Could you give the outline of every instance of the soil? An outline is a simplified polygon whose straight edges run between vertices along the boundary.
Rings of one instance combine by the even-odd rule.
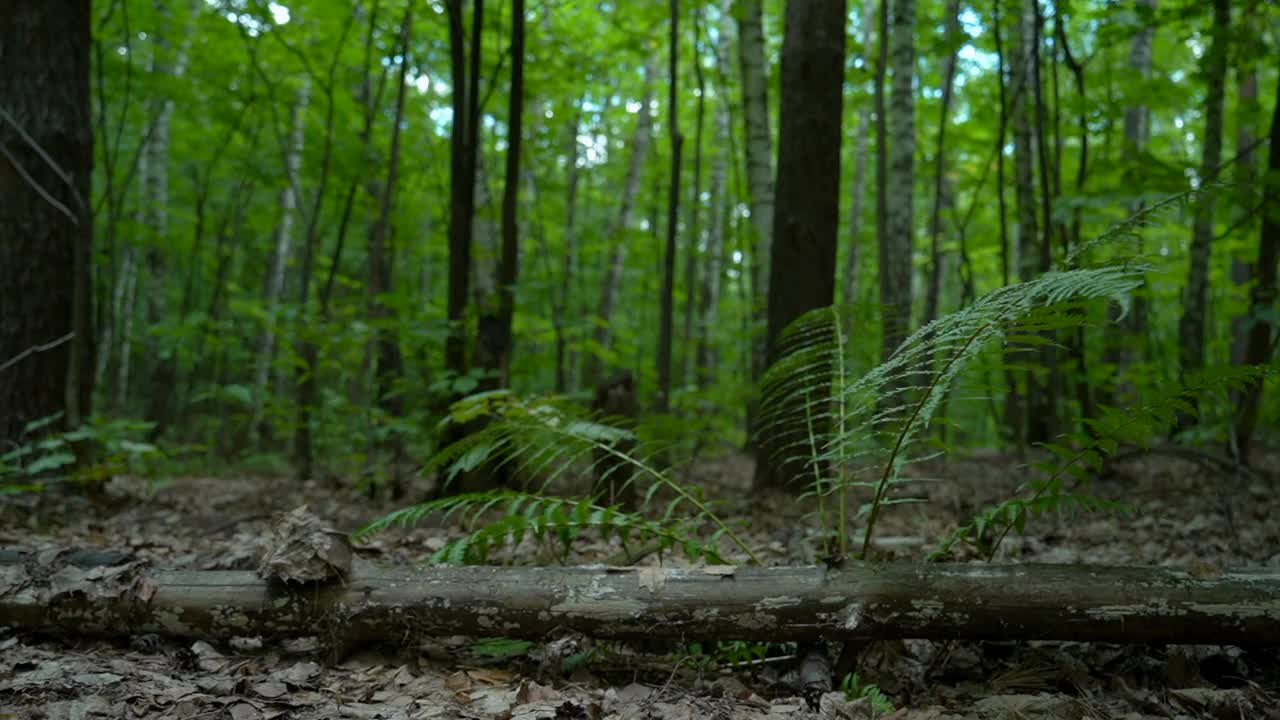
[[[537,644],[458,637],[433,639],[413,646],[373,648],[336,660],[319,651],[268,646],[252,637],[192,643],[150,635],[118,641],[35,636],[15,628],[0,628],[0,718],[567,718],[1052,718],[1280,718],[1280,648],[1246,650],[1229,646],[1140,646],[1049,642],[939,642],[904,640],[872,643],[846,655],[860,699],[837,691],[805,694],[798,682],[795,646],[620,646],[566,634]],[[1131,506],[1126,514],[1080,513],[1037,517],[1002,543],[994,562],[1280,568],[1280,453],[1264,454],[1249,473],[1196,454],[1139,454],[1113,464],[1086,491]],[[268,541],[272,515],[305,505],[331,528],[353,530],[403,504],[377,499],[337,483],[303,483],[276,477],[176,477],[159,482],[118,477],[101,500],[52,495],[0,498],[0,547],[106,547],[147,559],[157,568],[254,569]],[[1022,460],[991,452],[910,465],[911,491],[927,501],[890,507],[874,536],[877,558],[918,560],[973,513],[1010,496],[1035,474]],[[825,553],[811,508],[781,492],[747,493],[753,467],[749,456],[727,451],[683,468],[684,480],[701,484],[726,517],[747,519],[746,540],[772,564],[813,563]],[[430,518],[418,527],[379,534],[360,551],[387,563],[421,562],[460,530]],[[585,536],[564,555],[526,542],[493,558],[503,562],[601,563],[619,554],[618,541]],[[684,558],[650,556],[643,563],[684,563]],[[961,550],[958,559],[979,561],[973,551]],[[430,490],[425,483],[411,489],[419,497]],[[727,561],[743,560],[724,545]]]

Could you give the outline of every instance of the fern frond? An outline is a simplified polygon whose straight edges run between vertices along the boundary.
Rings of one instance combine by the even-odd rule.
[[[601,506],[587,499],[565,498],[518,491],[507,490],[485,493],[469,493],[443,498],[392,512],[356,532],[354,536],[358,541],[395,526],[406,527],[413,526],[427,516],[438,513],[445,517],[460,515],[465,534],[450,540],[431,556],[433,562],[460,563],[485,563],[495,550],[518,545],[528,536],[541,545],[555,541],[566,551],[584,530],[594,530],[604,538],[615,536],[625,544],[633,540],[641,543],[656,542],[659,554],[677,547],[693,560],[702,559],[715,563],[725,562],[716,547],[722,533],[714,533],[708,541],[701,541],[695,533],[701,519],[667,518],[660,522],[647,519],[642,514],[625,512],[619,506]]]

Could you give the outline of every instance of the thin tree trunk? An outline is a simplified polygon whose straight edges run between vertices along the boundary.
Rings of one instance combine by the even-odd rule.
[[[885,306],[886,300],[887,268],[883,265],[884,259],[891,253],[889,227],[888,151],[889,147],[887,95],[886,88],[889,76],[891,0],[879,0],[878,32],[879,40],[873,92],[876,122],[875,128],[876,140],[876,207],[877,255],[881,264],[879,268],[879,298],[881,306],[881,353],[889,343],[887,336],[891,309]]]
[[[331,169],[335,131],[335,93],[337,66],[355,17],[352,21],[345,23],[336,49],[332,54],[323,88],[326,109],[322,156],[314,199],[308,216],[302,251],[302,262],[299,275],[298,310],[303,322],[303,330],[300,334],[300,353],[302,362],[295,374],[298,400],[294,441],[294,466],[301,480],[311,480],[313,467],[312,436],[311,428],[313,410],[318,401],[318,350],[309,333],[312,317],[310,299],[314,259],[319,243],[319,220],[326,196]]]
[[[1194,215],[1188,276],[1183,299],[1184,305],[1179,327],[1180,372],[1184,379],[1202,369],[1205,365],[1207,309],[1209,286],[1209,269],[1214,228],[1216,193],[1207,188],[1198,199]],[[1202,160],[1197,180],[1202,188],[1216,180],[1220,164],[1224,119],[1224,106],[1230,24],[1230,0],[1213,0],[1213,15],[1210,45],[1204,58],[1207,82]],[[1185,415],[1179,418],[1179,430],[1193,425],[1193,419]]]
[[[890,44],[890,60],[892,67],[891,105],[889,109],[888,168],[886,195],[887,211],[880,253],[880,293],[883,310],[881,359],[886,360],[895,352],[909,331],[911,319],[913,269],[915,113],[913,84],[915,59],[915,0],[894,0]]]
[[[478,74],[482,50],[484,0],[473,0],[472,37],[469,66],[463,19],[464,0],[447,0],[446,5],[449,22],[452,103],[450,187],[449,260],[447,315],[450,326],[445,345],[446,368],[457,378],[467,372],[465,317],[472,267],[473,220],[475,209],[476,154],[478,149],[479,119]]]
[[[934,162],[934,195],[930,218],[930,269],[922,324],[927,324],[936,319],[938,313],[943,275],[945,271],[944,254],[941,246],[942,234],[942,211],[944,203],[946,160],[945,138],[953,94],[956,60],[960,36],[959,11],[959,0],[947,0],[944,22],[947,53],[943,60],[942,72],[943,82],[938,134]]]
[[[1136,292],[1129,312],[1121,318],[1118,307],[1112,310],[1111,321],[1107,327],[1104,360],[1116,367],[1116,374],[1122,377],[1132,363],[1146,356],[1148,291],[1145,285]],[[1137,92],[1133,93],[1124,110],[1124,132],[1123,155],[1126,166],[1123,178],[1137,178],[1145,164],[1144,155],[1149,134],[1149,109],[1145,102],[1147,90],[1143,85]],[[1135,80],[1145,83],[1150,73],[1153,43],[1156,25],[1155,13],[1157,0],[1132,0],[1141,25],[1130,41],[1128,71]],[[1120,388],[1110,387],[1100,393],[1099,402],[1105,405],[1113,405],[1120,402]],[[1142,203],[1134,201],[1126,209],[1131,216],[1141,210]],[[1140,252],[1142,238],[1136,238]]]
[[[706,96],[705,75],[702,64],[703,47],[702,40],[703,8],[696,5],[693,11],[693,67],[697,92],[693,168],[693,180],[687,232],[684,281],[685,295],[683,322],[682,376],[686,384],[696,383],[700,378],[697,355],[694,350],[698,345],[699,339],[694,326],[695,311],[699,306],[697,271],[702,236],[700,212],[702,205],[702,173]]]
[[[1274,318],[1275,299],[1278,291],[1277,266],[1280,261],[1280,184],[1273,180],[1280,176],[1280,77],[1278,77],[1275,103],[1270,130],[1270,144],[1267,175],[1274,181],[1263,184],[1262,193],[1263,218],[1259,238],[1258,257],[1255,269],[1256,281],[1251,293],[1250,312],[1251,321],[1244,356],[1244,363],[1260,366],[1270,362],[1274,345]],[[1241,394],[1241,401],[1233,427],[1236,455],[1247,464],[1264,388],[1262,381],[1254,381],[1251,387]]]
[[[1260,105],[1258,101],[1258,75],[1257,62],[1251,52],[1240,52],[1239,65],[1236,69],[1238,99],[1236,114],[1236,155],[1234,163],[1234,179],[1237,187],[1232,194],[1234,207],[1232,227],[1246,235],[1251,225],[1251,218],[1259,199],[1255,123],[1260,121]],[[1252,282],[1254,273],[1252,263],[1241,254],[1243,250],[1232,252],[1229,278],[1232,283],[1243,290]],[[1232,342],[1231,361],[1235,364],[1242,364],[1248,333],[1244,327],[1249,321],[1248,313],[1232,318]],[[1244,7],[1242,22],[1245,27],[1255,26],[1259,22],[1257,2],[1248,2]]]
[[[1008,96],[1007,65],[1003,42],[1001,0],[993,0],[993,31],[997,60],[1000,108],[1000,117],[996,143],[997,195],[1002,287],[1009,286],[1016,261],[1009,239],[1006,194],[1006,181],[1005,138],[1009,128],[1012,111]],[[1018,374],[1010,369],[1005,369],[1006,392],[1004,407],[1004,424],[1013,445],[1021,450],[1025,445],[1025,415],[1022,409],[1023,399],[1018,379]],[[1007,367],[1011,368],[1015,360],[1011,353],[1007,353],[1005,359]],[[1016,95],[1021,95],[1020,86],[1015,85]],[[1014,67],[1019,67],[1015,58]]]
[[[672,380],[672,349],[674,329],[674,281],[677,246],[681,161],[683,139],[679,124],[678,86],[679,46],[678,22],[680,9],[679,0],[670,0],[669,71],[668,127],[671,144],[671,168],[667,218],[667,230],[663,269],[662,287],[660,291],[661,302],[657,356],[657,373],[658,387],[656,409],[659,413],[666,413],[670,407]]]
[[[773,242],[775,201],[772,135],[770,129],[768,96],[769,68],[765,58],[765,50],[763,0],[741,0],[737,5],[736,17],[739,30],[739,61],[742,79],[744,145],[750,212],[755,234],[750,270],[753,295],[751,318],[752,357],[752,381],[757,380],[764,369],[766,360],[766,311]],[[748,408],[748,423],[752,422],[756,411],[752,403]]]
[[[137,251],[133,246],[126,248],[120,272],[116,283],[117,291],[115,299],[116,303],[113,313],[121,325],[113,408],[117,414],[126,413],[131,373],[132,339],[135,310],[137,279]]]
[[[869,138],[872,134],[874,105],[865,103],[860,107],[855,149],[855,163],[849,223],[849,244],[844,271],[841,299],[844,304],[851,305],[856,301],[856,284],[859,266],[859,252],[866,194]],[[874,37],[873,26],[876,16],[876,0],[864,0],[861,20],[863,52],[869,54]]]
[[[716,53],[719,82],[715,115],[715,134],[718,151],[712,162],[711,175],[711,225],[708,237],[704,280],[701,286],[700,313],[697,360],[699,384],[704,387],[715,382],[718,362],[715,332],[720,301],[729,195],[727,182],[730,138],[731,134],[728,78],[730,72],[731,0],[720,0],[720,23],[717,33]]]
[[[146,140],[144,152],[147,156],[148,172],[143,190],[145,227],[149,229],[153,237],[146,253],[148,287],[145,291],[147,324],[152,329],[169,320],[167,276],[165,249],[169,247],[168,228],[169,187],[168,178],[170,123],[175,101],[163,90],[151,103],[151,113],[154,119],[150,137]],[[155,424],[150,434],[153,439],[163,432],[170,420],[172,391],[177,379],[177,348],[161,347],[160,336],[148,332],[146,344],[148,358],[147,417]],[[160,2],[155,5],[159,22],[152,35],[153,49],[151,72],[157,76],[169,75],[175,83],[184,76],[192,40],[195,16],[203,3],[192,5],[184,30],[179,33],[172,25],[172,14],[168,2]],[[182,44],[170,62],[170,33],[182,35]]]
[[[1014,144],[1014,175],[1016,206],[1016,239],[1011,249],[1013,258],[1011,264],[1021,281],[1031,280],[1036,274],[1037,260],[1035,250],[1039,233],[1035,193],[1034,152],[1031,117],[1033,94],[1031,87],[1033,80],[1031,45],[1034,37],[1035,11],[1029,4],[1037,0],[1015,0],[1010,55],[1012,93],[1011,110]],[[1033,432],[1030,426],[1030,407],[1038,392],[1034,376],[1029,372],[1021,372],[1022,392],[1018,393],[1018,401],[1016,424],[1019,447],[1031,439]]]
[[[1039,207],[1041,214],[1040,239],[1035,267],[1035,274],[1047,273],[1051,266],[1054,230],[1052,214],[1052,201],[1055,196],[1054,187],[1061,184],[1053,179],[1058,171],[1056,164],[1051,162],[1049,156],[1049,122],[1043,93],[1041,46],[1044,20],[1038,0],[1029,0],[1025,11],[1031,30],[1028,43],[1030,75],[1029,79],[1035,111],[1034,138],[1039,168]],[[1055,344],[1047,343],[1039,349],[1040,368],[1028,370],[1028,441],[1035,443],[1048,441],[1057,435],[1057,398],[1059,383],[1058,355]],[[1052,333],[1045,333],[1046,339],[1052,339]]]
[[[369,230],[369,286],[370,304],[369,313],[373,327],[376,362],[374,389],[377,404],[389,418],[394,419],[403,415],[403,405],[396,391],[396,384],[403,374],[402,361],[397,334],[393,328],[394,310],[383,302],[382,296],[393,292],[395,251],[390,240],[391,217],[397,185],[400,159],[401,133],[404,110],[412,26],[412,5],[406,9],[400,28],[399,54],[401,58],[386,177],[382,184],[378,215]],[[404,495],[400,467],[403,454],[403,438],[394,433],[385,443],[391,454],[391,497],[396,500]]]
[[[299,186],[305,133],[305,116],[310,97],[310,79],[304,75],[297,92],[297,97],[291,111],[292,131],[286,156],[285,181],[280,198],[280,218],[276,233],[276,242],[268,277],[265,301],[266,318],[259,344],[254,380],[253,412],[250,430],[263,440],[269,431],[264,415],[276,344],[276,326],[293,236],[294,217],[298,203],[297,190]]]
[[[1075,195],[1083,196],[1090,169],[1088,112],[1085,69],[1076,59],[1070,48],[1061,4],[1055,1],[1055,22],[1057,43],[1060,47],[1064,63],[1072,74],[1075,82],[1078,106],[1076,120],[1078,135],[1079,152],[1075,185]],[[1079,420],[1083,429],[1091,432],[1091,422],[1097,414],[1094,389],[1088,377],[1086,334],[1084,326],[1076,329],[1068,345],[1071,358],[1075,365],[1075,380],[1076,398],[1080,407]],[[1082,240],[1082,209],[1077,207],[1073,210],[1068,241],[1068,251],[1080,247]]]
[[[611,335],[609,324],[618,297],[622,272],[626,261],[628,231],[639,191],[643,167],[651,140],[653,120],[651,110],[654,95],[653,81],[657,71],[658,54],[652,53],[647,60],[644,69],[644,88],[642,94],[642,106],[639,111],[626,175],[617,213],[609,227],[606,237],[610,238],[610,247],[596,313],[594,337],[597,348],[587,356],[584,381],[587,386],[594,386],[599,379],[601,363],[598,353],[608,351]]]
[[[569,392],[571,378],[575,378],[576,353],[569,351],[566,330],[566,322],[578,277],[578,252],[576,230],[578,189],[581,175],[578,165],[580,144],[578,138],[583,113],[582,106],[583,100],[579,100],[569,126],[567,155],[568,159],[566,187],[565,218],[563,229],[564,258],[560,286],[556,296],[554,325],[556,330],[556,390],[560,393]]]

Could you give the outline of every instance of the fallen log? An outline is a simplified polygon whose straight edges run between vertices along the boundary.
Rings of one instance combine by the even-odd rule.
[[[270,641],[309,636],[338,648],[384,642],[406,644],[421,636],[459,635],[543,638],[556,629],[572,629],[597,638],[712,638],[779,641],[897,638],[1039,640],[1280,645],[1280,569],[1188,572],[1175,568],[891,563],[793,567],[614,568],[610,567],[385,567],[356,558],[348,575],[331,581],[301,584],[265,580],[250,571],[196,571],[152,569],[127,555],[89,552],[0,550],[0,625],[30,631],[99,636],[155,634],[223,640],[254,636]]]

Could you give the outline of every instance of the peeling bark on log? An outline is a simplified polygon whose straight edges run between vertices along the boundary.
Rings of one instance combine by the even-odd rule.
[[[1280,645],[1280,569],[1190,573],[1176,569],[1036,565],[850,564],[838,569],[815,567],[653,569],[590,567],[381,567],[358,559],[347,582],[287,586],[262,580],[254,572],[153,570],[128,556],[101,552],[0,550],[0,624],[30,631],[106,636],[155,633],[173,636],[224,639],[254,635],[270,641],[311,636],[336,649],[385,641],[406,645],[423,636],[456,634],[540,638],[557,629],[571,629],[600,638],[707,637],[765,640],[852,640],[877,638],[1000,639],[1260,645]]]

